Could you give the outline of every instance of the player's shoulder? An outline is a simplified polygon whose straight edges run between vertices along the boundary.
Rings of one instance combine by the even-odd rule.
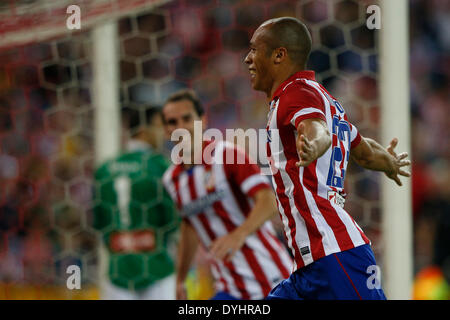
[[[151,149],[146,149],[144,150],[139,150],[131,151],[124,153],[117,158],[114,162],[121,163],[128,163],[134,166],[139,166],[141,169],[156,175],[162,175],[165,170],[170,166],[170,162],[167,157],[163,154],[159,152],[155,151]]]
[[[149,151],[145,152],[138,156],[142,157],[142,160],[147,162],[150,168],[151,167],[158,166],[164,170],[165,170],[169,167],[171,163],[168,157],[165,155],[161,153],[153,151]]]
[[[95,178],[104,178],[107,176],[115,176],[119,174],[134,174],[142,171],[149,167],[146,163],[148,157],[145,153],[133,152],[124,152],[117,156],[106,160],[96,169],[95,174]],[[160,166],[156,165],[158,168]],[[153,166],[155,171],[155,166]]]
[[[316,81],[304,79],[295,79],[285,85],[280,94],[280,103],[289,105],[296,104],[300,102],[313,101],[322,103],[322,96],[320,92],[320,85]]]
[[[131,160],[128,154],[129,153],[123,153],[114,157],[107,159],[100,164],[97,168],[95,172],[96,177],[105,175],[112,174],[114,170],[111,169],[118,167],[115,164],[122,162]]]
[[[107,163],[112,164],[112,163],[123,162],[141,162],[146,158],[147,154],[147,152],[139,151],[128,151],[120,154],[114,158],[110,159]]]
[[[225,162],[221,161],[218,161],[220,157],[224,157],[233,155],[234,156],[237,154],[246,154],[245,150],[240,146],[236,144],[226,140],[220,140],[215,143],[214,150],[214,155],[216,158],[216,163],[221,164]]]
[[[228,150],[238,150],[239,148],[240,147],[230,141],[224,140],[217,140],[217,142],[214,142],[214,152],[217,153],[222,153]]]

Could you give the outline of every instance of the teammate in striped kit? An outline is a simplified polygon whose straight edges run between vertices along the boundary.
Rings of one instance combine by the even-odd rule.
[[[311,38],[306,26],[297,19],[284,17],[266,21],[255,32],[251,41],[251,48],[245,60],[249,67],[252,85],[255,90],[264,91],[271,100],[267,126],[267,151],[280,214],[284,227],[286,238],[295,260],[294,274],[278,285],[269,295],[268,299],[386,299],[380,284],[379,274],[369,240],[358,225],[344,209],[345,194],[344,181],[348,162],[351,158],[360,165],[371,170],[383,171],[401,186],[398,175],[411,176],[401,168],[410,164],[406,153],[395,155],[394,148],[398,142],[395,138],[386,150],[372,139],[362,137],[355,126],[350,123],[344,110],[337,100],[315,81],[313,71],[305,70],[311,47]]]
[[[221,141],[203,143],[204,155],[207,147],[211,151],[211,161],[206,161],[202,156],[201,163],[193,165],[194,160],[172,165],[165,173],[163,180],[167,190],[178,206],[183,217],[177,263],[177,298],[185,298],[183,283],[197,248],[198,240],[212,255],[212,272],[215,282],[216,294],[213,299],[263,299],[277,283],[289,276],[292,262],[287,250],[276,236],[270,219],[277,215],[276,201],[268,180],[261,174],[258,165],[250,163],[249,159],[245,153],[232,144]],[[176,93],[169,98],[163,109],[164,121],[169,134],[178,129],[187,129],[194,146],[194,121],[204,120],[203,111],[193,91],[185,90]],[[227,162],[227,151],[238,161],[240,157],[245,160],[243,164]]]

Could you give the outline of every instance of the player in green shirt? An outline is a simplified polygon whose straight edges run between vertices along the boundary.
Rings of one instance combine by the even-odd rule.
[[[101,165],[95,173],[96,189],[94,216],[94,227],[103,233],[104,244],[108,254],[107,279],[101,287],[101,299],[175,299],[174,263],[170,248],[179,222],[179,218],[173,203],[163,187],[161,177],[170,164],[168,159],[159,152],[164,138],[164,134],[160,112],[158,108],[149,108],[146,112],[146,126],[139,126],[139,114],[127,113],[124,117],[131,131],[126,153]]]

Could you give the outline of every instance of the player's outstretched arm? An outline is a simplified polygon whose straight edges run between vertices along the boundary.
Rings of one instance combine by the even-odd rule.
[[[245,241],[245,239],[259,228],[268,220],[275,217],[278,213],[276,204],[276,200],[272,189],[267,188],[261,189],[254,194],[254,206],[247,218],[241,225],[232,232],[215,240],[210,248],[210,252],[217,258],[227,260],[231,259],[236,252],[241,248]]]
[[[372,170],[385,172],[386,176],[395,181],[400,186],[402,186],[399,175],[407,177],[411,176],[410,172],[402,168],[411,164],[410,160],[406,160],[408,153],[404,152],[398,155],[394,150],[398,143],[398,141],[395,137],[387,148],[382,147],[379,143],[372,139],[364,137],[361,137],[361,141],[356,147],[351,150],[351,157],[356,163],[365,168]]]
[[[186,278],[191,264],[197,250],[198,244],[198,240],[197,235],[195,231],[192,226],[187,223],[186,221],[182,221],[180,229],[180,236],[177,253],[176,278],[176,300],[186,300],[187,298],[184,282]]]
[[[298,135],[297,136],[296,145],[300,160],[295,165],[305,167],[324,154],[331,144],[331,138],[325,122],[319,119],[305,119],[299,123],[297,130]]]

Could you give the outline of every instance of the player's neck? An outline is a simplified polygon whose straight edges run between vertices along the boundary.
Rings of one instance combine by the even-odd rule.
[[[300,67],[293,65],[288,68],[283,69],[279,71],[276,75],[272,88],[270,92],[270,96],[269,93],[267,98],[271,100],[275,92],[279,87],[279,86],[293,75],[298,72],[305,70],[305,67]]]

